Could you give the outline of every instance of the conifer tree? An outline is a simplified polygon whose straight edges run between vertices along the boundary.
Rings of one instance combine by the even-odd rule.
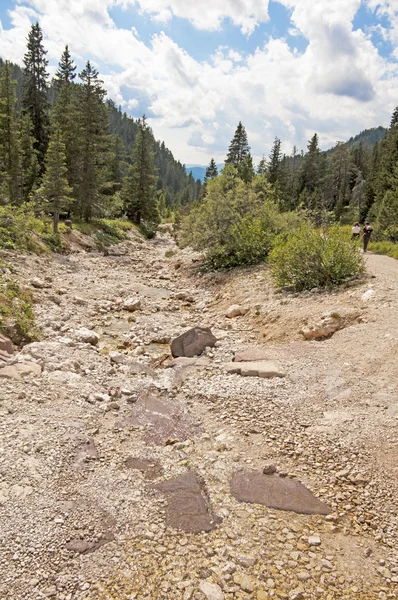
[[[209,165],[206,170],[205,179],[204,178],[205,183],[210,179],[214,179],[214,177],[218,177],[218,171],[216,163],[216,162],[213,157],[210,161]]]
[[[77,185],[79,170],[79,115],[77,103],[78,88],[74,83],[76,67],[71,57],[68,46],[66,46],[60,60],[58,69],[54,80],[57,91],[56,100],[52,115],[51,124],[53,130],[59,130],[63,142],[65,146],[65,151],[67,172],[66,176],[70,186],[75,189]]]
[[[398,125],[398,106],[397,106],[394,111],[392,115],[390,126],[390,128],[394,127],[394,126]]]
[[[281,140],[277,137],[276,137],[273,144],[271,152],[269,157],[268,168],[268,179],[271,184],[275,184],[278,181],[280,172],[280,166],[282,157],[281,148]]]
[[[34,146],[37,151],[41,173],[43,171],[44,159],[48,144],[49,128],[48,83],[48,76],[47,69],[48,61],[46,57],[47,52],[44,48],[43,43],[43,36],[39,23],[33,24],[28,36],[27,45],[27,51],[24,57],[24,80],[23,111],[30,116],[33,127],[33,133],[35,140]]]
[[[24,201],[29,201],[32,192],[36,189],[39,178],[39,167],[37,151],[34,147],[33,126],[29,114],[22,114],[19,120],[19,140],[21,156],[19,167],[20,171],[18,179],[18,184],[22,189]]]
[[[218,176],[218,170],[214,159],[212,157],[209,164],[209,165],[206,169],[204,180],[205,185],[209,179],[212,179]]]
[[[19,177],[20,169],[20,149],[17,116],[16,113],[16,96],[15,92],[16,82],[12,80],[12,68],[9,62],[6,62],[3,67],[0,80],[0,186],[1,194],[0,203],[6,203],[17,204],[22,201],[22,188],[21,181]]]
[[[225,164],[231,164],[237,167],[241,164],[243,160],[247,158],[250,153],[250,147],[248,143],[247,134],[244,126],[239,122],[233,138],[230,144]]]
[[[205,175],[204,178],[204,182],[201,191],[202,198],[206,197],[207,189],[207,184],[209,180],[217,177],[218,175],[218,170],[215,162],[213,158],[211,158],[209,165],[206,169]]]
[[[147,124],[145,114],[139,122],[139,128],[132,156],[132,163],[125,181],[123,192],[124,205],[127,216],[133,222],[138,225],[143,223],[153,230],[160,221],[159,216],[158,205],[155,193],[157,177],[155,173],[154,160],[153,139],[151,131]]]
[[[53,229],[54,233],[58,233],[59,214],[64,210],[67,210],[70,204],[72,191],[68,183],[66,176],[67,171],[65,151],[65,146],[62,141],[61,131],[56,130],[51,137],[45,163],[46,169],[39,192],[49,204],[49,209],[53,215]]]
[[[75,71],[76,71],[76,67],[70,53],[68,45],[66,45],[63,53],[60,59],[58,68],[55,77],[55,85],[58,89],[63,87],[65,85],[70,85],[74,80],[76,76]]]
[[[107,108],[104,103],[106,92],[102,86],[103,82],[99,78],[98,72],[88,61],[85,68],[79,75],[82,83],[79,87],[76,99],[77,105],[77,119],[79,130],[77,155],[78,159],[77,171],[74,175],[74,193],[77,201],[79,216],[88,222],[97,213],[101,213],[100,198],[100,188],[105,179],[109,145]]]
[[[315,133],[307,145],[308,151],[304,158],[301,173],[301,191],[305,190],[311,194],[320,186],[321,180],[321,158],[318,143],[318,135]]]
[[[257,170],[257,174],[260,175],[264,175],[267,171],[267,162],[264,155],[263,155],[258,165]]]

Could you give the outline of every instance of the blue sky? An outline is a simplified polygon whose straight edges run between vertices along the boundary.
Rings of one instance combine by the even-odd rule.
[[[255,160],[268,154],[275,136],[281,137],[283,150],[288,154],[295,144],[301,150],[315,131],[319,133],[322,147],[328,148],[338,140],[344,140],[366,128],[388,124],[392,111],[398,104],[398,6],[396,0],[241,0],[199,0],[195,3],[179,0],[3,0],[0,6],[0,57],[22,63],[26,37],[32,22],[40,21],[51,69],[55,68],[64,47],[67,43],[80,69],[88,58],[97,66],[110,96],[135,118],[145,112],[157,138],[163,140],[177,158],[186,163],[208,164],[211,157],[222,162],[239,119],[245,124]]]

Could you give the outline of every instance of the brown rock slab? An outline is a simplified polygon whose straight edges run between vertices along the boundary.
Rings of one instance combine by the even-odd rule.
[[[302,484],[298,481],[286,478],[282,478],[277,475],[265,475],[262,473],[254,471],[236,473],[233,477],[230,486],[232,495],[238,500],[242,502],[261,504],[274,509],[296,512],[302,514],[315,514],[326,515],[330,513],[329,507],[318,499]]]
[[[199,356],[202,354],[206,347],[213,347],[217,340],[209,328],[194,327],[171,341],[171,351],[174,358],[179,357],[190,357]]]
[[[221,522],[221,518],[214,514],[207,496],[204,485],[200,478],[193,472],[187,472],[175,478],[155,485],[154,484],[153,488],[169,496],[166,512],[166,524],[171,527],[191,533],[198,533],[204,531],[210,531],[216,528],[217,524]]]
[[[242,376],[249,377],[271,378],[276,377],[285,377],[285,373],[274,364],[274,363],[266,361],[260,361],[256,362],[236,362],[226,363],[224,367],[228,374],[238,374]]]
[[[5,362],[13,355],[14,351],[13,345],[12,341],[8,338],[0,334],[0,362]]]
[[[269,361],[270,350],[266,348],[258,347],[254,347],[252,348],[248,348],[240,352],[236,353],[233,359],[234,362],[241,362],[264,361]]]
[[[159,445],[163,445],[167,439],[176,439],[182,441],[187,439],[199,430],[198,426],[194,422],[188,413],[184,413],[182,406],[178,403],[169,399],[167,402],[155,396],[154,394],[149,393],[140,397],[135,404],[130,415],[126,419],[115,423],[115,427],[123,429],[131,427],[148,426],[148,433],[146,437],[146,441]]]
[[[79,538],[70,540],[65,546],[67,550],[77,553],[82,554],[88,554],[95,551],[104,545],[114,540],[114,535],[109,532],[104,535],[99,541],[93,541],[81,539]]]
[[[161,464],[156,460],[146,459],[142,459],[134,457],[128,457],[124,462],[124,466],[128,469],[137,470],[143,473],[146,479],[153,479],[160,475],[163,471]]]

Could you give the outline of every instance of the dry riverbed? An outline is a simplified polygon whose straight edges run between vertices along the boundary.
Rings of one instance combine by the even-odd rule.
[[[398,262],[383,256],[367,256],[370,277],[335,293],[281,294],[272,289],[266,267],[238,270],[231,273],[200,275],[196,254],[177,250],[166,231],[153,241],[127,240],[106,255],[82,252],[48,258],[7,254],[20,282],[32,289],[42,340],[25,347],[0,372],[0,599],[115,600],[149,599],[154,600],[381,599],[398,598]],[[218,342],[198,359],[170,361],[170,340],[194,326],[210,327]],[[333,337],[319,341],[311,333],[337,323]],[[241,315],[225,317],[232,304],[241,308]],[[251,376],[259,372],[269,376],[270,363],[279,377]],[[236,357],[242,370],[235,372],[231,361]]]

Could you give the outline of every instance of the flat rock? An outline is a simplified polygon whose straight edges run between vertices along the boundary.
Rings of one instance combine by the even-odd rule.
[[[94,346],[98,344],[99,339],[100,339],[98,334],[94,331],[90,330],[86,328],[81,328],[76,332],[79,340],[84,343],[87,343]]]
[[[124,462],[125,468],[133,470],[137,470],[144,474],[145,479],[153,479],[160,475],[164,471],[159,461],[152,459],[144,459],[133,457],[128,457]]]
[[[177,477],[161,483],[153,485],[153,488],[169,496],[166,512],[166,524],[171,527],[184,530],[185,532],[196,533],[204,531],[210,531],[216,528],[217,524],[221,522],[221,518],[214,514],[206,494],[204,486],[200,478],[193,472],[189,471]]]
[[[233,477],[230,486],[232,495],[241,502],[262,504],[270,508],[294,512],[302,514],[315,514],[326,515],[330,513],[329,507],[318,499],[302,484],[298,481],[286,478],[282,478],[277,475],[265,475],[262,473],[254,471],[236,473]]]
[[[224,365],[226,372],[232,374],[238,374],[242,376],[249,377],[271,378],[276,377],[285,377],[286,374],[273,363],[266,361],[260,361],[254,362],[231,362]]]
[[[236,353],[233,359],[234,362],[248,362],[269,361],[269,357],[270,353],[269,349],[260,347],[255,347],[251,348],[248,348],[240,352]]]
[[[210,583],[206,581],[202,581],[199,586],[200,591],[206,596],[207,600],[224,600],[225,596],[220,587],[216,584]]]
[[[156,445],[163,445],[167,440],[176,439],[183,441],[189,438],[200,429],[191,416],[183,411],[183,407],[177,402],[170,399],[166,402],[153,394],[147,393],[139,398],[135,404],[130,415],[121,421],[115,422],[115,427],[122,429],[133,427],[148,426],[148,431],[145,440]]]
[[[173,358],[180,357],[189,357],[200,356],[207,347],[214,347],[217,340],[209,328],[194,327],[171,341],[171,350]]]
[[[77,553],[82,554],[87,554],[91,553],[95,551],[104,545],[114,540],[113,534],[108,533],[98,541],[95,542],[78,538],[70,540],[65,546],[67,550]]]
[[[8,338],[0,334],[0,363],[8,361],[9,359],[13,354],[14,353],[14,349],[12,341]]]
[[[26,377],[33,376],[40,376],[42,372],[41,366],[37,363],[29,362],[25,363],[21,362],[22,363],[16,363],[12,365],[8,365],[0,368],[0,378],[3,378],[15,380],[22,380]]]
[[[141,310],[142,306],[141,300],[138,298],[128,298],[123,304],[123,309],[129,312],[134,312],[136,311]]]

